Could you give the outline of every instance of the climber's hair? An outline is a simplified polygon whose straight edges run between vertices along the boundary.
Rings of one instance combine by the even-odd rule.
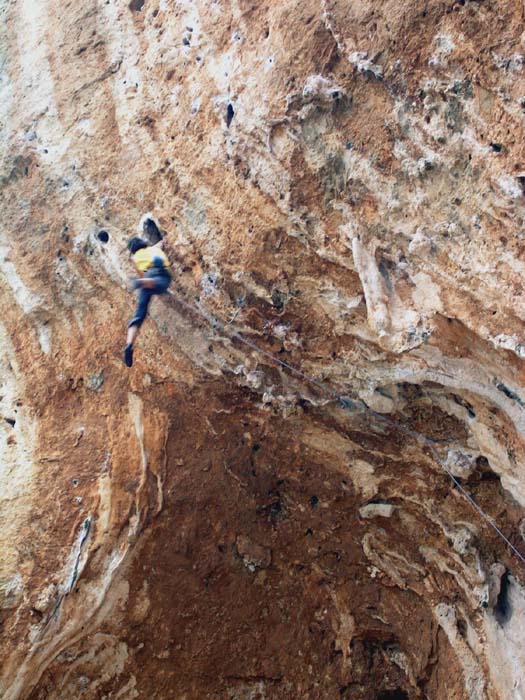
[[[127,247],[131,254],[133,254],[142,249],[148,247],[148,244],[144,240],[139,237],[133,237],[128,241]]]

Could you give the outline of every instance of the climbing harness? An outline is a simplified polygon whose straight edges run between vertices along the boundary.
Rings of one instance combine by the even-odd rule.
[[[245,337],[240,333],[232,328],[231,321],[227,324],[204,310],[199,303],[193,304],[187,302],[169,289],[168,294],[174,298],[180,305],[202,317],[215,331],[219,330],[229,337],[238,341],[317,388],[330,396],[340,404],[342,408],[355,411],[359,409],[396,431],[414,440],[428,449],[437,463],[450,478],[456,487],[469,503],[507,545],[519,560],[525,565],[525,558],[498,526],[491,516],[485,512],[463,486],[457,477],[455,477],[439,454],[434,445],[434,441],[420,433],[405,426],[372,409],[361,399],[356,400],[339,393],[325,383],[315,379],[296,367],[284,361]]]

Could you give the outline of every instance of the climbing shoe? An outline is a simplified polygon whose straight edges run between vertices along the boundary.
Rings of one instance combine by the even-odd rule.
[[[132,344],[129,344],[125,346],[124,355],[124,361],[126,365],[126,366],[131,367],[133,363],[133,348]]]

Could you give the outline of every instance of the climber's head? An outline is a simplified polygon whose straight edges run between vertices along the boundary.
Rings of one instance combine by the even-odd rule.
[[[135,254],[138,251],[149,246],[144,240],[139,237],[133,237],[128,241],[127,247],[131,254]]]

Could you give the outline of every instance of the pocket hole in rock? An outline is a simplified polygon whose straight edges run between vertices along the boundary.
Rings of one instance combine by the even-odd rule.
[[[234,109],[231,103],[229,103],[227,109],[226,123],[227,127],[229,127],[234,117],[235,113]]]
[[[163,237],[158,226],[154,220],[150,218],[146,218],[143,224],[143,228],[144,232],[148,238],[149,242],[153,244],[157,243],[163,239]]]

